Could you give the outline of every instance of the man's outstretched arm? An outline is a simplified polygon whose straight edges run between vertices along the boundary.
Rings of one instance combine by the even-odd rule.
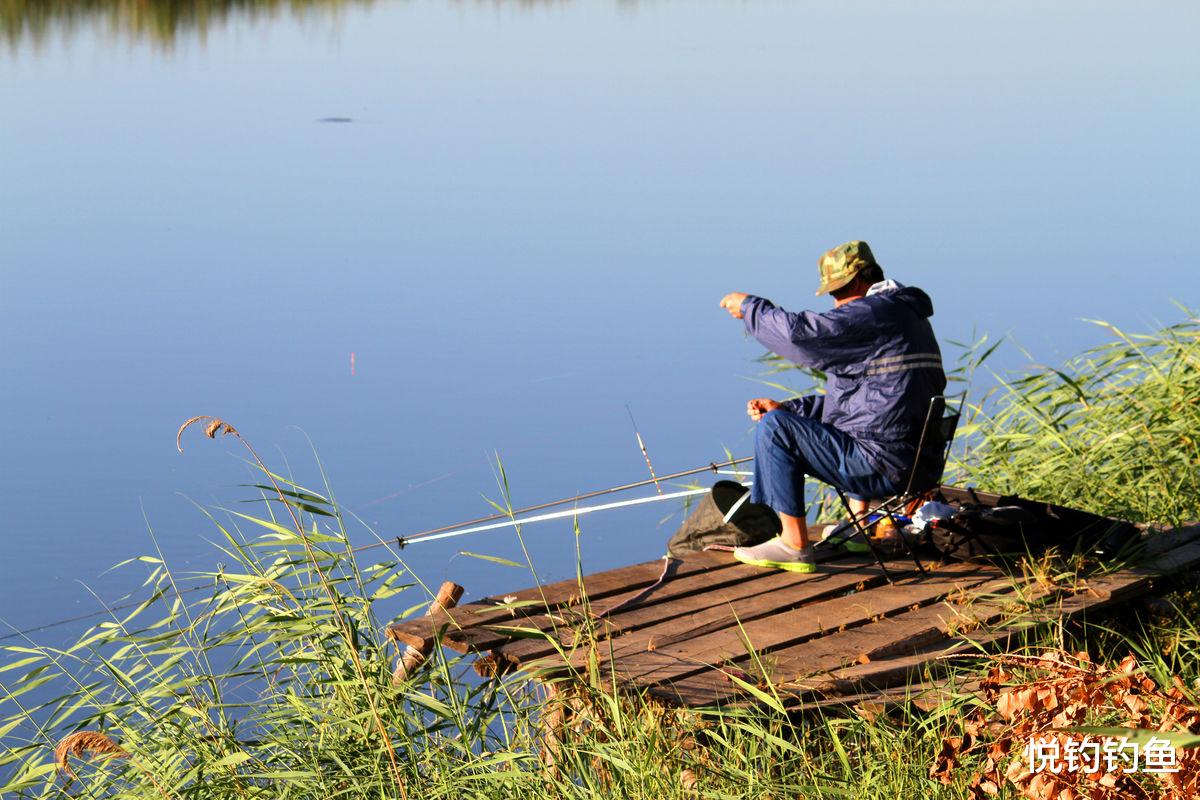
[[[869,334],[870,317],[855,313],[849,305],[821,314],[810,311],[795,313],[778,307],[765,298],[743,293],[729,293],[719,303],[735,318],[744,319],[746,330],[758,341],[773,352],[798,364],[824,371],[835,365],[858,363],[869,355],[871,338]]]

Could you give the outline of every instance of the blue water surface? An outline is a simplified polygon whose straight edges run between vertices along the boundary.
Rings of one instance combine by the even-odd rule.
[[[217,531],[189,501],[244,510],[252,475],[232,438],[209,442],[192,430],[178,454],[174,431],[190,415],[213,414],[233,422],[275,468],[319,489],[318,453],[339,500],[387,538],[490,512],[499,453],[517,506],[647,477],[626,408],[629,403],[658,472],[669,472],[752,450],[745,399],[779,392],[761,386],[760,348],[716,304],[727,291],[757,292],[793,309],[828,307],[814,295],[818,254],[845,239],[867,238],[889,275],[932,294],[942,342],[1008,334],[1037,359],[1055,363],[1105,336],[1081,318],[1101,318],[1137,330],[1181,316],[1170,300],[1194,303],[1196,143],[1200,138],[1194,3],[766,2],[433,2],[414,0],[229,18],[164,42],[114,28],[104,16],[0,44],[0,553],[0,633],[87,611],[132,589],[142,572],[108,566],[159,545],[179,571],[213,569]],[[530,584],[530,574],[459,552],[523,558],[511,530],[408,547],[403,556],[425,581],[458,580],[473,598]],[[583,517],[578,545],[587,571],[655,558],[680,517],[677,502]],[[577,545],[569,520],[526,527],[526,542],[542,580],[572,576]],[[1010,346],[991,364],[1017,367],[1026,357]]]

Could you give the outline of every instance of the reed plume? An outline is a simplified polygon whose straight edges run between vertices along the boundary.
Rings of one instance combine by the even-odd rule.
[[[96,756],[110,758],[128,758],[129,754],[110,737],[98,731],[78,731],[61,738],[54,749],[55,763],[58,770],[73,779],[75,775],[69,761],[70,757]]]

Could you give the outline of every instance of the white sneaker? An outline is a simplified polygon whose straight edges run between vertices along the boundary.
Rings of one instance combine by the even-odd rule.
[[[734,558],[740,562],[750,565],[810,574],[817,570],[812,546],[801,549],[792,548],[778,536],[760,544],[749,547],[736,547],[733,552]]]

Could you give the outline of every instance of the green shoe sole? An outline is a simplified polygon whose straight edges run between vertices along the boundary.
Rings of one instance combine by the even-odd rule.
[[[883,541],[875,540],[874,545],[877,552],[884,555],[891,556],[901,551],[902,545],[894,541]],[[860,539],[844,541],[841,545],[846,551],[856,554],[866,554],[871,552],[871,547]]]
[[[807,562],[781,562],[764,559],[751,559],[743,556],[735,551],[734,556],[736,560],[747,565],[771,569],[776,569],[805,574],[811,574],[816,572],[816,564]]]

